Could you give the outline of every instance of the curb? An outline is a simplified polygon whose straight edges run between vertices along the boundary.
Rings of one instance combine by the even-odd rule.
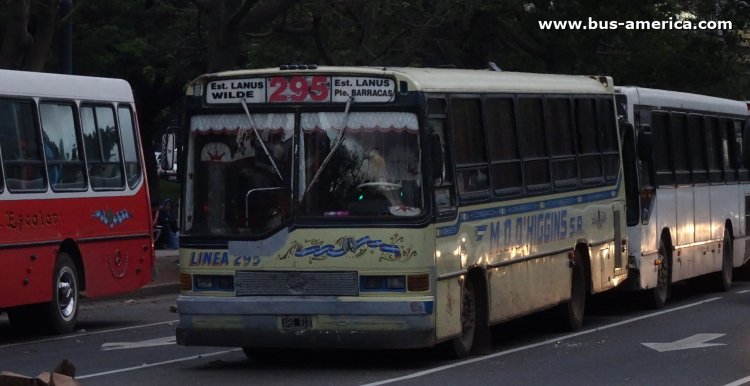
[[[142,288],[130,294],[130,297],[143,297],[161,295],[171,294],[178,295],[180,291],[180,283],[162,283],[164,284],[153,285],[149,285]]]
[[[81,297],[80,299],[81,303],[94,303],[102,301],[125,300],[141,298],[145,297],[166,295],[170,294],[179,295],[180,289],[179,291],[180,283],[163,283],[165,284],[152,285],[148,285],[138,290],[132,292],[102,297],[93,298]]]

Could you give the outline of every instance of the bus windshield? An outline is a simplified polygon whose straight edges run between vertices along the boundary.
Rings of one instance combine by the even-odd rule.
[[[423,213],[423,199],[420,166],[421,161],[416,114],[402,112],[352,112],[345,118],[344,112],[317,112],[313,113],[266,113],[197,115],[190,118],[195,162],[192,192],[195,196],[195,206],[189,209],[193,217],[184,231],[192,233],[262,235],[276,229],[293,215],[314,217],[399,216],[417,216]],[[293,157],[294,127],[300,127],[298,157]],[[324,159],[330,155],[330,161],[321,169]],[[342,142],[333,152],[336,141]],[[317,182],[311,183],[317,173]]]
[[[355,112],[346,117],[344,113],[321,112],[301,114],[302,144],[300,158],[302,165],[299,169],[299,208],[302,215],[323,216],[414,216],[421,214],[422,206],[420,159],[417,118],[414,114],[401,112]],[[319,170],[330,151],[330,161],[323,170]],[[319,181],[313,182],[315,174],[319,174]],[[342,141],[337,149],[333,149],[337,141]]]

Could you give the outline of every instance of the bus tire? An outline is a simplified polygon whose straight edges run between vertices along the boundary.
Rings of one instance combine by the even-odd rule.
[[[477,299],[473,283],[470,279],[466,278],[463,285],[461,307],[461,334],[450,341],[450,353],[453,358],[462,358],[468,356],[472,350],[476,336],[477,328]]]
[[[582,325],[585,311],[586,295],[586,276],[581,254],[576,250],[572,261],[571,274],[571,281],[570,298],[561,308],[562,313],[561,317],[562,321],[562,327],[568,331],[577,331]]]
[[[723,247],[722,256],[722,269],[717,273],[716,286],[718,290],[724,292],[729,291],[732,285],[733,277],[733,242],[729,230],[725,228],[722,249]]]
[[[664,307],[669,297],[671,276],[671,259],[669,253],[668,255],[667,247],[663,239],[661,239],[659,245],[658,252],[660,263],[657,269],[657,281],[656,286],[648,291],[647,298],[650,308],[658,309]]]
[[[46,314],[48,323],[48,327],[51,332],[59,334],[70,333],[76,326],[80,302],[79,283],[76,266],[70,256],[64,252],[60,252],[57,258],[53,276],[53,287],[52,300],[46,306]]]

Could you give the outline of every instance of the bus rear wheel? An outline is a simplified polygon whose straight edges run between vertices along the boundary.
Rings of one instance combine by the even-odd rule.
[[[722,249],[723,247],[722,260],[722,268],[720,272],[718,272],[718,278],[716,281],[718,290],[724,292],[729,291],[732,285],[733,277],[733,244],[729,230],[725,229]]]
[[[49,328],[51,332],[59,334],[69,333],[74,329],[77,322],[79,307],[80,296],[79,291],[77,269],[70,256],[66,252],[61,252],[58,256],[54,271],[52,301],[46,305],[46,314]]]
[[[571,276],[571,286],[570,299],[561,307],[562,315],[563,329],[570,331],[577,331],[582,325],[585,311],[586,295],[586,277],[585,270],[580,253],[577,250],[572,261]]]

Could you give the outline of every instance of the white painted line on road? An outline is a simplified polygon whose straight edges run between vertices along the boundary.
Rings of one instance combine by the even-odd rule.
[[[193,360],[197,359],[225,354],[239,351],[242,350],[238,348],[236,349],[228,350],[197,355],[188,357],[180,358],[159,362],[158,362],[125,368],[112,370],[108,371],[80,376],[76,376],[75,379],[81,379],[92,378],[107,375],[125,372],[169,364]]]
[[[167,324],[172,324],[180,321],[178,320],[173,320],[171,321],[159,322],[141,325],[132,326],[113,329],[97,331],[78,333],[62,336],[43,339],[0,345],[0,349],[14,347],[31,344],[42,343],[76,338],[93,335],[130,330]]]
[[[749,292],[750,292],[750,290],[742,290],[735,292],[738,294],[743,294]]]
[[[438,372],[470,364],[483,361],[510,354],[555,343],[572,338],[593,333],[661,315],[689,308],[722,299],[721,297],[715,297],[698,302],[649,314],[634,318],[587,330],[574,333],[532,344],[503,351],[442,366],[399,377],[373,382],[361,386],[376,386],[406,380],[417,378]]]
[[[750,382],[750,376],[743,378],[733,382],[727,384],[724,386],[739,386],[747,383]]]
[[[168,345],[172,345],[176,344],[176,335],[171,335],[169,336],[141,341],[131,342],[111,342],[105,343],[101,345],[101,350],[104,351],[138,348],[152,347]]]

